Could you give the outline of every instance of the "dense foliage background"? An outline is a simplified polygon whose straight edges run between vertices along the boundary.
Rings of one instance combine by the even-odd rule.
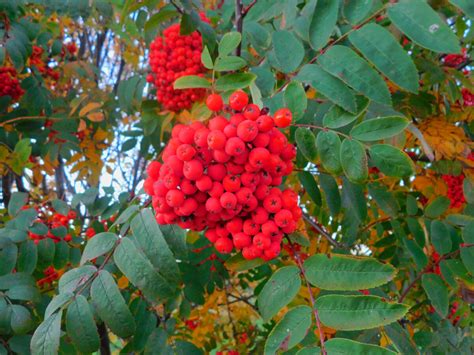
[[[2,211],[0,237],[0,354],[109,353],[315,354],[472,353],[472,304],[474,300],[474,159],[472,153],[474,90],[471,73],[474,7],[471,0],[287,0],[220,1],[100,0],[0,0],[0,174],[2,178]],[[293,113],[293,124],[283,131],[298,150],[293,171],[281,184],[298,192],[303,215],[296,232],[284,237],[282,254],[270,261],[243,259],[240,253],[220,254],[202,234],[156,223],[150,197],[142,190],[148,162],[159,159],[175,125],[207,120],[214,114],[205,106],[205,98],[212,90],[227,98],[236,89],[245,89],[254,103],[272,112],[287,106]],[[150,60],[151,43],[177,22],[182,35],[193,34],[202,53],[183,52],[181,60],[190,71],[175,76],[157,76],[165,62]],[[181,105],[168,97],[172,84],[177,89],[194,90]],[[159,58],[162,47],[152,45]]]

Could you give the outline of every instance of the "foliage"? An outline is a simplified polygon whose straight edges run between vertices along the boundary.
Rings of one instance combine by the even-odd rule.
[[[0,235],[0,353],[40,354],[109,352],[183,354],[263,354],[471,353],[474,258],[474,161],[472,137],[474,132],[474,86],[471,78],[474,9],[468,0],[419,0],[159,1],[50,1],[6,0],[0,2],[0,172],[2,179],[2,212]],[[226,105],[232,92],[243,88],[262,114],[288,108],[292,115],[291,126],[280,130],[297,149],[293,172],[284,178],[279,188],[296,191],[303,214],[292,233],[284,236],[280,255],[269,261],[219,253],[201,231],[182,229],[177,224],[159,225],[151,207],[157,208],[143,188],[148,161],[161,161],[174,127],[199,121],[206,125],[222,105],[219,101],[206,105],[206,96],[218,93]]]

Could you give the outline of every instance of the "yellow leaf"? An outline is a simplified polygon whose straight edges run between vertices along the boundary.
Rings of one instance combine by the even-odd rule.
[[[89,113],[87,116],[88,119],[93,122],[99,122],[103,120],[104,120],[104,114],[101,112],[91,112],[93,113]]]
[[[79,111],[79,116],[81,116],[81,117],[86,115],[90,112],[99,108],[102,106],[102,103],[90,102],[92,103],[89,103],[85,106]]]

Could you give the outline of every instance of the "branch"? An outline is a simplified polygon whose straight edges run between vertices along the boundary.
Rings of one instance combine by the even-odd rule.
[[[103,355],[109,355],[111,354],[110,347],[110,342],[107,329],[104,323],[101,323],[97,326],[100,338],[100,354]]]
[[[292,251],[303,278],[304,278],[309,294],[310,300],[314,314],[319,333],[319,335],[321,346],[321,351],[323,355],[327,354],[325,347],[325,339],[320,320],[318,311],[315,305],[315,300],[312,289],[307,279],[306,274],[301,258],[299,254],[294,247],[290,239],[287,236],[286,238]]]
[[[184,14],[184,10],[177,5],[173,0],[170,0],[170,4],[171,4],[176,8],[178,12],[182,15]]]
[[[243,12],[243,4],[242,0],[235,0],[235,25],[237,32],[239,32],[242,36],[243,30],[243,17],[244,19]],[[241,50],[242,40],[237,47],[236,50],[236,56],[241,56]]]
[[[64,168],[64,164],[61,155],[58,155],[58,166],[56,170],[55,171],[56,189],[57,193],[57,198],[61,200],[65,200],[65,183]]]
[[[305,221],[306,221],[314,228],[324,237],[328,240],[330,244],[337,248],[343,249],[347,247],[345,245],[340,243],[333,239],[329,233],[318,223],[315,221],[313,221],[309,215],[303,212],[302,216]]]

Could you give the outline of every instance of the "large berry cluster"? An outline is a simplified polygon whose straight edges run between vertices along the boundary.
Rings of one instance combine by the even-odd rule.
[[[24,94],[24,90],[20,86],[20,84],[17,78],[17,74],[16,70],[12,67],[0,67],[0,97],[6,96],[10,96],[13,101],[18,101],[23,94]]]
[[[293,166],[291,161],[296,155],[296,149],[278,128],[288,126],[291,120],[291,112],[287,109],[278,110],[273,118],[254,104],[248,104],[248,95],[238,90],[229,97],[230,108],[234,111],[229,120],[218,114],[206,124],[195,122],[187,126],[179,124],[173,128],[171,138],[162,154],[163,164],[152,162],[148,168],[148,177],[145,183],[145,191],[152,196],[152,204],[157,213],[156,217],[159,224],[176,224],[195,231],[205,231],[205,235],[221,253],[230,253],[234,247],[247,259],[262,258],[266,260],[274,258],[280,253],[283,236],[294,231],[301,216],[297,194],[290,189],[282,190],[276,187],[282,183],[282,178],[292,172]],[[222,99],[214,94],[207,104],[212,111],[219,111],[222,107]]]
[[[195,75],[202,76],[205,70],[201,62],[202,42],[202,38],[200,33],[196,31],[188,35],[180,35],[180,24],[175,24],[165,29],[163,33],[164,37],[158,37],[151,43],[150,48],[149,60],[152,72],[154,72],[147,77],[147,81],[154,83],[157,89],[156,95],[159,102],[167,109],[175,112],[185,109],[190,108],[193,103],[200,100],[204,97],[205,93],[204,89],[192,89],[174,90],[173,85],[175,80],[183,76],[190,75]],[[206,20],[202,15],[204,21],[208,21]]]

